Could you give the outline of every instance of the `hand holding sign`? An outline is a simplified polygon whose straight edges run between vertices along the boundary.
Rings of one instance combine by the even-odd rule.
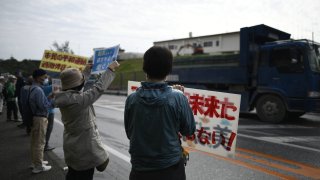
[[[110,63],[108,67],[113,71],[115,71],[116,68],[120,66],[120,65],[117,61],[113,61],[111,64]]]

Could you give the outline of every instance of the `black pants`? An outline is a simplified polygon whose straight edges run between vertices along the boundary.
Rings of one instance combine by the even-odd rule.
[[[18,96],[17,100],[18,98],[18,113],[20,113],[21,118],[22,116],[22,106],[20,98]],[[23,121],[23,123],[24,123],[24,122]]]
[[[12,120],[11,117],[11,116],[13,112],[14,120],[18,120],[18,116],[17,111],[18,111],[16,101],[7,101],[7,120]]]
[[[185,169],[184,164],[184,160],[181,159],[178,163],[174,165],[164,169],[153,171],[137,171],[133,169],[131,170],[129,180],[186,180]]]
[[[66,180],[91,180],[93,179],[94,169],[94,168],[82,171],[77,171],[73,169],[69,166],[68,167],[68,172],[66,176]]]
[[[50,138],[53,127],[54,121],[54,113],[49,113],[48,118],[48,124],[46,134],[46,142],[45,147],[49,146],[48,145],[49,140]]]

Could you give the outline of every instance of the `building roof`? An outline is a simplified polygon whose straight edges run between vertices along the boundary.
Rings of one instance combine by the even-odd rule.
[[[236,34],[241,33],[238,31],[234,32],[224,33],[209,35],[202,36],[192,37],[184,38],[176,39],[166,40],[160,41],[156,41],[153,43],[157,43],[170,42],[175,41],[188,40],[192,40],[200,38],[204,38],[208,37],[217,36],[225,35]]]

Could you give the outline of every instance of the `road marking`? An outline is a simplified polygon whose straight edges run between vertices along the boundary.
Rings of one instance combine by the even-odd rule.
[[[109,146],[105,145],[107,144],[102,143],[104,148],[109,152],[123,160],[129,163],[130,163],[130,157],[127,156],[114,149]]]
[[[205,154],[209,156],[211,156],[217,159],[223,160],[227,162],[228,162],[251,169],[265,173],[273,176],[278,177],[282,179],[289,180],[296,180],[297,178],[277,172],[271,170],[266,168],[261,167],[256,165],[241,161],[241,160],[230,158],[225,157],[213,154],[206,152],[193,149],[185,148],[189,150],[189,151],[198,152]]]
[[[123,160],[129,163],[130,163],[130,157],[127,156],[118,151],[103,143],[102,142],[103,147],[109,152]],[[56,119],[54,119],[56,123],[62,126],[64,126],[62,122],[55,118]]]
[[[297,145],[293,144],[286,143],[281,141],[280,140],[273,137],[258,137],[252,136],[241,134],[239,132],[238,136],[241,137],[243,137],[251,139],[255,139],[255,140],[268,142],[282,145],[292,147],[301,149],[306,150],[312,151],[320,153],[320,150],[318,149],[302,146]]]
[[[283,129],[294,129],[298,128],[300,129],[304,129],[315,128],[313,127],[300,126],[296,125],[239,125],[238,129],[280,129],[278,128]]]
[[[124,112],[124,108],[118,108],[111,106],[107,105],[103,105],[95,104],[93,105],[95,106],[103,108],[106,108],[118,111]]]
[[[222,160],[238,165],[251,169],[255,170],[284,179],[293,179],[291,180],[297,179],[296,177],[272,170],[272,168],[299,175],[315,179],[319,179],[320,175],[320,168],[294,161],[258,152],[242,148],[236,148],[236,158],[231,158],[225,157],[210,153],[186,147],[190,152],[197,152]],[[268,167],[262,167],[266,165]]]
[[[252,154],[256,156],[264,158],[265,159],[258,158],[256,158],[252,156],[238,153],[236,155],[239,157],[251,160],[259,163],[262,164],[289,172],[293,173],[316,179],[320,177],[320,168],[314,167],[313,166],[298,162],[286,159],[268,154],[266,154],[242,148],[237,148],[237,151],[242,152],[244,152],[248,154]],[[271,161],[266,159],[270,159],[274,161],[274,163]],[[286,164],[290,165],[292,166],[286,166]],[[279,162],[281,163],[276,163]]]

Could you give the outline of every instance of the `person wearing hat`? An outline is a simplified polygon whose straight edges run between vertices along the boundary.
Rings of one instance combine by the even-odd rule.
[[[0,115],[2,115],[3,105],[4,96],[3,93],[4,85],[5,81],[4,76],[0,76]]]
[[[6,85],[5,86],[6,91],[6,95],[7,113],[7,121],[18,121],[18,110],[15,93],[15,84],[17,79],[14,75],[10,75],[8,79],[9,79]],[[12,113],[13,115],[14,120],[11,119]]]
[[[32,85],[30,89],[29,102],[32,113],[33,114],[31,132],[31,148],[32,166],[33,168],[32,173],[40,173],[44,171],[49,171],[51,168],[51,166],[47,165],[48,161],[43,161],[43,157],[45,142],[45,138],[48,121],[47,117],[48,115],[48,108],[53,107],[51,102],[45,95],[41,87],[44,83],[46,78],[47,78],[47,74],[45,70],[41,69],[36,69],[32,75],[34,80]]]
[[[72,180],[79,179],[92,180],[95,168],[99,171],[104,171],[109,161],[109,156],[107,151],[103,147],[96,123],[96,118],[93,103],[98,100],[114,79],[115,75],[114,70],[120,65],[115,61],[109,65],[108,69],[101,74],[100,78],[96,81],[92,87],[85,91],[83,91],[85,80],[89,77],[92,65],[88,64],[82,74],[77,68],[69,68],[62,71],[60,76],[62,87],[62,91],[56,93],[54,99],[55,106],[59,108],[61,113],[61,118],[64,125],[63,146],[65,161],[68,167],[68,172],[66,176],[66,180]]]

